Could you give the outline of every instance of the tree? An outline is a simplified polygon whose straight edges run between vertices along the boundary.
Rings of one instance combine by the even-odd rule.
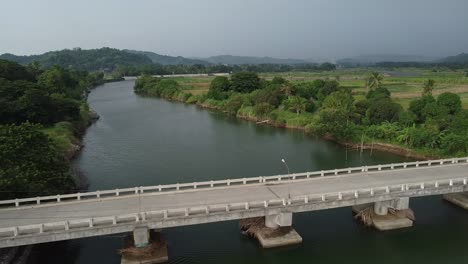
[[[292,96],[285,100],[284,104],[285,106],[288,110],[296,112],[297,115],[301,114],[300,113],[305,111],[307,107],[307,100],[301,97],[296,96]]]
[[[207,96],[210,98],[218,100],[223,100],[227,98],[227,93],[225,93],[229,90],[230,86],[230,83],[228,78],[224,76],[217,76],[211,81],[209,89]]]
[[[431,95],[435,85],[435,81],[433,79],[429,79],[424,82],[422,96],[426,96]]]
[[[370,100],[377,100],[385,98],[390,98],[391,94],[389,90],[387,88],[379,87],[378,88],[371,90],[367,93],[366,98]]]
[[[437,104],[444,107],[448,109],[448,113],[452,115],[456,113],[461,110],[462,106],[460,96],[456,94],[448,92],[447,92],[440,94],[437,98]]]
[[[228,78],[224,76],[217,76],[211,81],[210,85],[210,89],[212,89],[225,92],[229,90],[231,84]]]
[[[403,111],[399,113],[399,123],[406,127],[408,127],[414,125],[416,121],[416,117],[417,118],[415,114],[409,111]]]
[[[383,79],[383,75],[378,72],[372,72],[370,76],[369,76],[367,80],[366,85],[370,90],[379,88],[380,87],[381,87]]]
[[[74,187],[74,183],[68,171],[68,165],[62,156],[55,149],[47,136],[40,131],[40,126],[28,123],[24,123],[20,125],[0,125],[0,132],[0,165],[0,189],[9,191],[0,193],[1,199],[8,199],[32,196],[50,195],[62,193],[70,191]]]
[[[327,96],[333,93],[334,92],[338,91],[339,87],[339,83],[335,80],[330,80],[332,81],[326,81],[324,82],[322,87],[319,90],[318,94],[319,100],[322,100]]]
[[[281,84],[279,85],[287,83],[287,80],[279,76],[275,76],[272,80],[271,83],[274,84]]]
[[[236,73],[231,76],[231,89],[234,91],[244,93],[249,93],[255,90],[260,88],[260,79],[256,73],[250,72],[238,72],[240,73]]]
[[[366,115],[369,120],[372,124],[379,124],[385,121],[392,122],[396,122],[399,118],[399,114],[402,110],[401,105],[395,103],[390,99],[381,99],[373,102],[367,111]]]
[[[23,66],[17,63],[10,61],[4,60],[0,60],[0,78],[2,78],[6,79],[10,81],[23,80],[31,81],[35,81],[34,75],[33,75]]]
[[[267,103],[275,107],[275,108],[279,106],[284,97],[283,92],[282,94],[281,88],[277,88],[276,85],[271,85],[273,86],[262,89],[253,91],[250,95],[252,100],[254,104]]]
[[[236,115],[239,109],[242,107],[244,100],[243,96],[239,94],[235,94],[231,96],[227,102],[225,107],[228,113],[234,115]]]
[[[336,91],[338,92],[334,92],[325,98],[325,99],[322,106],[324,108],[329,108],[342,110],[347,113],[350,114],[354,109],[354,99],[350,92],[344,91]]]
[[[435,99],[432,95],[427,95],[425,96],[420,97],[422,98],[415,99],[410,102],[409,111],[410,111],[416,115],[416,120],[418,123],[422,123],[426,120],[425,119],[423,111],[426,105],[437,101]]]

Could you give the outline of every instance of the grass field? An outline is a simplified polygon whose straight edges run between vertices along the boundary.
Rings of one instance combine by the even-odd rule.
[[[413,68],[403,68],[405,69],[383,70],[377,70],[385,75],[383,85],[392,93],[392,97],[406,109],[412,99],[420,96],[424,82],[428,79],[434,79],[436,83],[433,93],[436,96],[444,92],[451,92],[459,94],[462,99],[463,107],[468,109],[468,77],[466,77],[466,71],[442,71],[434,72],[431,70],[425,70]],[[338,80],[342,86],[352,88],[356,97],[362,97],[367,91],[365,87],[365,80],[374,69],[341,69],[333,71],[323,72],[300,72],[268,73],[260,74],[260,77],[270,80],[275,76],[280,76],[294,83],[295,82],[309,81],[319,79]],[[206,93],[213,76],[205,77],[181,77],[173,78],[177,81],[188,91],[195,95]]]

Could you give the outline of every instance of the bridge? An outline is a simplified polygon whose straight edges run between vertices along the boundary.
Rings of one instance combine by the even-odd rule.
[[[389,215],[389,209],[404,210],[409,209],[409,197],[449,194],[446,199],[463,206],[468,205],[468,198],[461,193],[468,192],[468,157],[359,167],[271,176],[140,187],[30,198],[0,201],[0,248],[10,247],[104,235],[128,232],[133,232],[136,246],[146,246],[149,238],[149,230],[222,221],[264,217],[265,229],[273,229],[292,226],[292,213],[362,205],[372,206],[375,217]],[[379,229],[384,230],[412,225],[412,221],[403,217],[404,221],[392,227],[392,222],[398,223],[402,217],[395,218],[389,217],[374,225]],[[264,247],[280,245],[301,241],[300,236],[295,232],[281,241],[268,241],[266,237],[257,236]]]

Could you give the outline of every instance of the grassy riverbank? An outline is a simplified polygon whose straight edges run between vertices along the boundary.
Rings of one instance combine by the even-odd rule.
[[[458,156],[468,155],[468,111],[461,108],[463,97],[451,92],[454,88],[448,84],[465,85],[465,77],[459,73],[451,75],[441,75],[439,79],[448,78],[445,83],[430,82],[429,87],[425,90],[428,80],[424,81],[423,72],[416,73],[417,77],[406,73],[407,77],[397,77],[393,80],[385,80],[390,73],[370,75],[364,80],[364,72],[338,72],[331,72],[302,76],[300,81],[289,73],[284,78],[271,75],[264,75],[260,78],[254,74],[234,75],[229,79],[222,77],[211,78],[206,91],[201,93],[199,87],[206,87],[203,81],[164,79],[142,77],[135,83],[135,92],[142,95],[159,97],[221,111],[245,119],[260,123],[281,127],[300,129],[316,135],[334,139],[335,141],[355,147],[372,148],[412,157],[423,158]],[[408,99],[407,105],[401,106],[399,100],[402,94],[415,96]],[[408,83],[395,85],[396,81],[403,78],[407,78]],[[189,82],[197,83],[196,92],[188,84]],[[404,88],[410,84],[418,88]],[[366,82],[368,87],[360,87]],[[325,79],[318,79],[319,75]]]

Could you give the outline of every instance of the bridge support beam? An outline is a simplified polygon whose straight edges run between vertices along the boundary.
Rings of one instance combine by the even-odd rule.
[[[459,193],[445,194],[443,197],[445,200],[464,209],[468,210],[468,192],[463,192],[465,193]]]
[[[160,237],[160,233],[150,230],[146,227],[138,227],[133,231],[133,235],[131,239],[128,239],[128,247],[121,250],[122,257],[121,260],[121,264],[142,264],[140,263],[149,264],[164,263],[168,261],[167,247]]]
[[[383,231],[411,227],[413,224],[414,216],[409,206],[409,196],[397,199],[385,201],[380,201],[373,204],[366,204],[353,207],[353,212],[357,214],[356,216],[362,220],[367,225],[372,226],[378,230]]]
[[[298,244],[302,243],[302,238],[292,227],[292,212],[279,213],[281,214],[268,215],[265,217],[241,220],[241,227],[243,231],[257,239],[263,248],[272,248]]]

